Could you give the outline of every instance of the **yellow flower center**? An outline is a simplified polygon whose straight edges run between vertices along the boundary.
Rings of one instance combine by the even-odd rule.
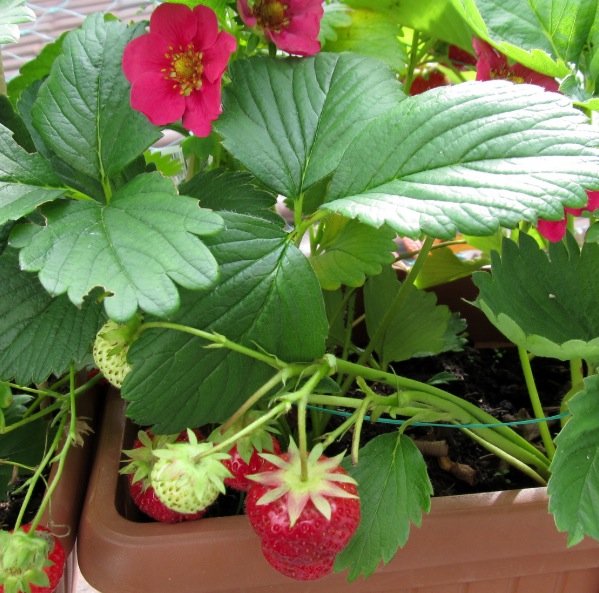
[[[194,46],[190,43],[186,48],[180,47],[176,50],[171,46],[165,56],[169,63],[169,67],[161,69],[165,78],[173,82],[173,88],[178,90],[181,95],[188,96],[194,91],[201,89],[202,85],[203,63],[203,53],[195,50]]]
[[[259,26],[264,29],[272,30],[277,32],[289,25],[289,20],[287,17],[287,5],[279,0],[257,0],[254,6],[253,11],[256,16]]]

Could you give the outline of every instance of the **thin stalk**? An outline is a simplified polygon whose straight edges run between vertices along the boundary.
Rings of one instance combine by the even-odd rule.
[[[232,416],[221,426],[220,430],[223,434],[241,418],[261,399],[279,384],[284,382],[287,377],[287,373],[285,369],[278,372],[252,394]]]
[[[414,283],[423,266],[434,241],[432,237],[427,236],[417,257],[391,304],[383,316],[377,328],[366,347],[358,359],[357,364],[362,366],[371,356],[377,344],[379,343],[388,327],[393,316],[407,297],[408,291]],[[354,379],[355,375],[348,375],[342,385],[342,392],[346,393]]]
[[[192,327],[170,322],[147,322],[140,325],[139,332],[154,328],[163,329],[170,329],[190,334],[203,339],[212,343],[208,348],[226,348],[244,355],[264,363],[278,370],[289,368],[289,365],[277,359],[276,357],[258,352],[242,345],[232,341],[222,335],[201,330]]]
[[[341,372],[345,372],[354,376],[361,376],[370,381],[380,381],[398,390],[408,390],[402,394],[409,393],[413,403],[416,399],[411,392],[418,393],[420,398],[417,402],[451,413],[461,410],[456,419],[462,424],[474,423],[497,424],[493,429],[485,428],[475,429],[477,433],[498,446],[504,448],[527,463],[531,463],[544,471],[548,471],[550,461],[543,453],[509,427],[501,425],[494,417],[480,409],[479,407],[437,387],[412,379],[373,369],[342,360],[336,360],[336,367]]]
[[[520,361],[533,411],[537,419],[543,419],[545,415],[537,388],[535,383],[534,376],[527,351],[518,345],[518,352]],[[538,425],[541,437],[548,457],[552,459],[555,454],[555,446],[546,421],[540,421]]]
[[[403,85],[405,95],[409,95],[410,89],[414,78],[414,74],[419,58],[418,46],[420,41],[420,35],[418,30],[414,30],[413,33],[412,42],[410,50],[410,57],[408,67],[408,69]]]
[[[298,446],[300,454],[300,480],[303,482],[307,482],[309,477],[308,465],[307,461],[308,457],[307,430],[307,416],[306,412],[307,406],[307,394],[299,400],[297,408],[298,440]]]
[[[480,444],[484,448],[505,461],[538,483],[543,486],[547,485],[547,480],[540,475],[529,466],[518,459],[510,455],[500,448],[479,437],[478,435],[469,429],[464,428],[460,429],[471,438]]]

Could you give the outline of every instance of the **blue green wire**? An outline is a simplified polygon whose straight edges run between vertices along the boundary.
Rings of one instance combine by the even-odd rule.
[[[508,427],[536,424],[556,420],[560,420],[570,415],[569,411],[562,413],[540,418],[535,418],[502,422],[498,421],[494,423],[469,423],[465,424],[453,423],[427,422],[422,422],[388,418],[378,418],[375,422],[383,424],[388,424],[400,426],[410,421],[411,426],[424,427],[436,427],[460,429],[472,429],[495,428],[499,426],[510,426]],[[345,411],[331,409],[318,406],[309,405],[307,409],[347,418],[353,414]],[[371,420],[371,417],[367,415],[364,420]]]

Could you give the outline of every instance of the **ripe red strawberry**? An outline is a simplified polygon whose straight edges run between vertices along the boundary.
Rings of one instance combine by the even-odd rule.
[[[412,82],[409,94],[413,96],[434,88],[447,85],[448,81],[443,73],[437,70],[433,70],[425,75],[416,76]]]
[[[248,440],[243,442],[239,442],[229,450],[230,459],[224,460],[223,463],[231,473],[233,477],[225,479],[225,485],[239,491],[248,491],[252,483],[246,476],[260,472],[265,461],[260,454],[266,452],[277,454],[281,454],[281,449],[278,439],[273,435],[267,435],[270,442],[265,445],[258,445],[260,449]]]
[[[188,441],[188,434],[186,430],[177,435],[154,435],[149,431],[140,431],[132,449],[124,452],[132,460],[120,471],[128,476],[130,496],[135,504],[143,513],[157,521],[165,523],[174,523],[198,519],[205,515],[204,511],[193,513],[181,513],[169,508],[158,498],[150,481],[150,475],[156,459],[154,455],[155,450],[164,446],[168,443]],[[203,438],[201,431],[194,431],[199,440]]]
[[[13,532],[0,531],[0,593],[18,593],[22,591],[29,591],[33,593],[51,593],[55,591],[62,577],[66,561],[66,553],[61,543],[46,527],[38,526],[33,534],[29,534],[30,525],[28,524]]]
[[[297,580],[315,580],[326,576],[332,572],[335,558],[335,555],[326,556],[322,559],[314,560],[310,560],[306,562],[291,561],[285,557],[278,554],[271,549],[263,545],[262,550],[264,556],[268,563],[279,572],[284,575]]]
[[[223,465],[230,471],[231,477],[225,479],[225,485],[241,492],[247,492],[252,483],[246,476],[260,472],[264,460],[260,454],[265,453],[281,454],[281,447],[277,437],[272,433],[279,433],[273,424],[268,424],[255,430],[250,434],[237,440],[236,444],[228,451],[230,458],[223,461]],[[246,426],[261,416],[261,412],[250,411],[241,419],[224,431],[219,427],[210,435],[209,440],[217,444],[232,437]]]
[[[295,578],[317,578],[331,572],[334,558],[347,544],[358,526],[360,518],[360,505],[355,482],[339,464],[343,455],[332,458],[325,457],[320,446],[314,447],[307,460],[308,480],[302,481],[300,453],[292,441],[287,453],[279,456],[262,454],[266,461],[261,472],[250,477],[256,483],[251,486],[246,499],[246,513],[253,528],[261,539],[263,550],[267,550],[266,559],[278,570],[289,576],[293,573],[305,576]],[[318,566],[314,573],[307,571],[309,565]]]

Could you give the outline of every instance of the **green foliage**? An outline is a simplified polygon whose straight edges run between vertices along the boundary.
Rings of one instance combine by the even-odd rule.
[[[42,418],[25,424],[0,437],[0,460],[9,460],[14,463],[30,467],[34,467],[38,463],[44,452],[47,435],[47,424]],[[8,406],[0,410],[0,415],[4,420],[5,424],[13,424],[22,419],[27,409],[27,404],[32,396],[21,394],[15,394]],[[11,487],[14,470],[14,466],[10,464],[0,463],[0,502],[7,500]],[[28,473],[22,469],[17,472],[22,476]]]
[[[578,358],[599,359],[599,311],[596,305],[596,298],[599,293],[599,280],[595,272],[599,255],[599,243],[586,243],[581,250],[570,235],[567,241],[551,244],[547,253],[530,236],[522,234],[518,245],[509,239],[504,240],[501,256],[493,252],[491,274],[481,272],[474,274],[474,281],[480,291],[476,303],[496,327],[506,335],[510,341],[537,355],[566,360]]]
[[[357,287],[364,283],[366,276],[379,274],[382,270],[384,264],[390,264],[393,260],[392,252],[395,246],[393,241],[394,235],[389,229],[374,229],[357,221],[348,220],[337,216],[332,216],[324,223],[322,232],[319,237],[318,244],[310,259],[312,265],[323,289],[328,290],[335,290],[342,285]]]
[[[220,275],[217,283],[207,291],[182,291],[181,308],[169,319],[174,322],[221,334],[234,341],[277,356],[284,360],[309,361],[324,354],[327,323],[321,290],[307,259],[288,241],[280,228],[264,220],[239,214],[222,213],[225,223],[225,231],[205,240],[219,264]],[[157,433],[174,433],[187,426],[200,426],[206,423],[223,421],[239,407],[274,371],[263,363],[224,348],[207,348],[204,340],[179,332],[152,329],[147,331],[130,347],[129,360],[133,369],[123,383],[123,396],[129,401],[128,415],[141,425],[154,425]],[[302,335],[300,340],[290,337]]]
[[[0,124],[0,225],[11,220],[16,220],[30,213],[37,207],[44,203],[53,201],[63,196],[66,188],[47,162],[38,153],[30,154],[16,142],[10,129]]]
[[[214,283],[218,271],[215,259],[198,237],[217,233],[222,227],[222,220],[215,213],[198,207],[197,200],[177,195],[171,182],[156,173],[137,177],[114,194],[110,203],[105,205],[92,200],[62,202],[51,205],[44,212],[46,225],[22,224],[12,231],[11,244],[21,249],[21,264],[24,270],[40,272],[40,281],[49,293],[56,296],[67,292],[69,299],[78,307],[93,288],[102,287],[108,294],[104,300],[105,312],[116,321],[125,322],[135,314],[138,307],[152,314],[163,316],[173,312],[179,306],[179,295],[175,283],[191,289],[204,288]]]
[[[105,21],[99,13],[88,17],[80,29],[70,32],[64,39],[61,55],[57,58],[49,76],[42,86],[33,109],[33,122],[46,146],[75,170],[105,183],[106,178],[117,175],[147,148],[161,137],[158,131],[142,114],[132,110],[129,104],[130,88],[122,72],[121,60],[124,45],[142,30],[138,27],[127,27],[117,21]]]
[[[566,99],[531,85],[516,85],[503,81],[467,83],[436,89],[405,100],[395,109],[375,119],[362,131],[344,154],[332,179],[327,203],[322,208],[362,221],[376,227],[387,224],[401,235],[417,238],[423,233],[436,237],[451,239],[458,232],[476,235],[491,235],[500,227],[513,227],[524,219],[535,224],[537,217],[555,219],[561,216],[563,204],[574,207],[587,203],[584,188],[599,185],[599,145],[596,131]]]
[[[589,40],[599,5],[596,0],[509,0],[499,3],[495,0],[452,0],[478,36],[488,40],[502,53],[530,68],[553,77],[564,77],[568,72],[570,63],[578,62]]]
[[[225,170],[227,169],[213,169],[204,173],[194,176],[191,180],[180,185],[179,190],[181,194],[191,196],[198,199],[202,207],[212,209],[216,211],[228,211],[256,216],[280,225],[285,221],[273,211],[276,200],[276,196],[261,186],[254,176],[247,172]]]
[[[355,466],[346,463],[346,468],[357,481],[361,505],[361,521],[357,531],[347,547],[338,555],[335,565],[336,570],[349,569],[348,578],[354,581],[359,575],[367,576],[373,573],[381,561],[388,563],[399,549],[407,542],[411,524],[420,526],[423,512],[429,512],[432,489],[423,457],[410,438],[400,433],[388,433],[374,438],[360,450],[359,464]]]
[[[375,60],[350,54],[334,54],[320,53],[316,57],[299,60],[290,59],[286,60],[266,58],[237,61],[230,66],[232,82],[224,91],[224,112],[216,124],[216,130],[222,135],[225,148],[267,186],[289,198],[296,199],[313,184],[330,175],[338,164],[344,151],[368,122],[378,114],[386,112],[403,99],[401,86],[391,71]]]
[[[27,5],[26,0],[0,0],[0,44],[14,43],[20,38],[18,24],[29,22],[35,20],[35,14],[31,8]]]
[[[349,13],[351,25],[336,30],[335,38],[326,41],[325,50],[339,52],[354,52],[358,54],[377,58],[396,70],[400,71],[406,66],[407,58],[405,47],[399,40],[400,30],[400,25],[383,13],[367,9],[354,9]]]
[[[51,375],[59,376],[66,372],[73,363],[78,369],[88,362],[88,357],[95,335],[103,321],[102,308],[92,297],[78,309],[64,296],[54,299],[43,288],[34,274],[19,273],[18,259],[15,250],[7,249],[0,257],[0,276],[3,280],[0,284],[0,380],[16,380],[19,384],[42,383]]]
[[[367,329],[371,339],[378,337],[375,342],[375,350],[379,355],[384,369],[392,361],[401,361],[417,356],[429,355],[460,348],[463,341],[458,336],[465,328],[464,322],[454,323],[453,315],[447,306],[436,304],[436,298],[434,294],[406,285],[404,295],[399,303],[393,305],[400,287],[395,271],[387,267],[383,273],[368,280],[365,287],[364,296]]]
[[[568,533],[568,544],[573,545],[581,541],[586,534],[599,540],[599,376],[595,375],[584,380],[584,389],[569,401],[568,406],[572,415],[556,439],[557,451],[551,466],[552,474],[548,484],[549,510],[553,513],[557,528]]]

